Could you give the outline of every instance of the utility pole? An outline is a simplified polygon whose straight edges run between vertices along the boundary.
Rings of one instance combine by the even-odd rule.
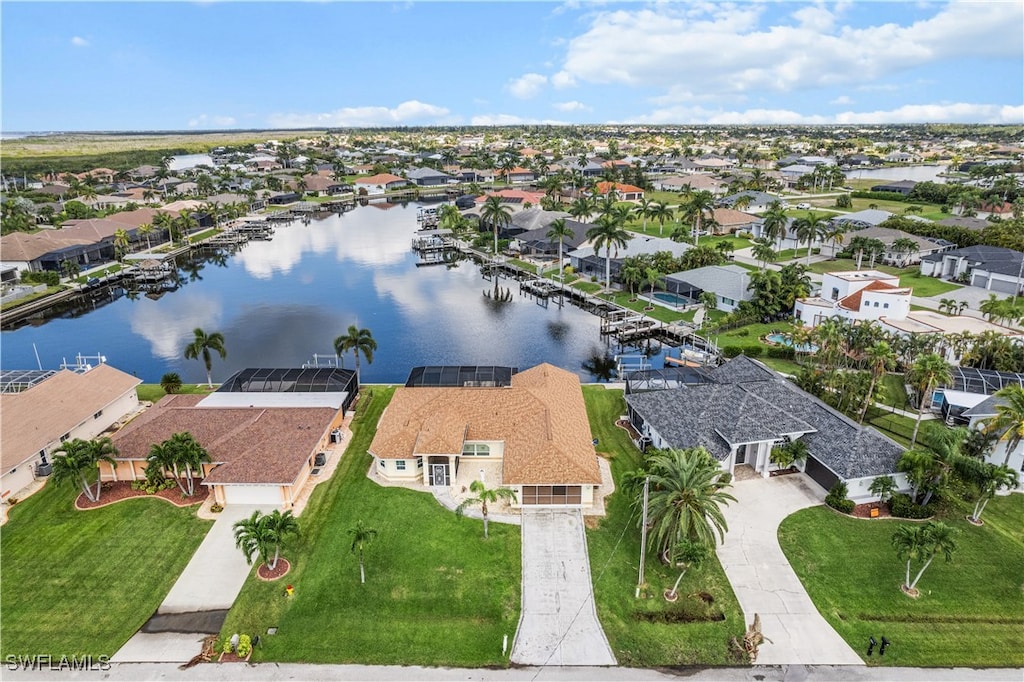
[[[635,597],[639,599],[641,586],[644,582],[645,576],[645,555],[647,536],[647,521],[649,490],[649,476],[645,478],[643,496],[642,515],[641,538],[641,544],[638,582],[635,593]]]

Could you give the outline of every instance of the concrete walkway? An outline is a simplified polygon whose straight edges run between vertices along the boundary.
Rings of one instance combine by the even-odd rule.
[[[747,625],[760,613],[763,634],[768,640],[760,648],[756,663],[770,665],[862,665],[863,661],[820,615],[783,553],[777,538],[779,523],[793,512],[822,503],[824,492],[818,485],[802,474],[763,479],[759,477],[735,481],[731,492],[738,499],[723,510],[729,529],[717,553],[743,611]]]
[[[157,610],[156,615],[187,614],[215,611],[226,612],[232,605],[252,569],[235,545],[232,526],[237,521],[247,517],[257,510],[269,513],[270,508],[241,505],[230,505],[223,510]],[[177,628],[150,628],[148,622],[111,659],[116,662],[172,662],[183,663],[199,653],[201,639],[208,633],[209,625],[191,633],[188,624]],[[200,622],[194,618],[182,618],[183,623]]]
[[[582,513],[578,510],[524,509],[522,513],[522,612],[511,655],[511,662],[520,665],[560,666],[614,666],[616,660],[597,618]]]

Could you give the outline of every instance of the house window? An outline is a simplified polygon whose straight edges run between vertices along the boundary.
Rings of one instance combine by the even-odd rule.
[[[383,459],[379,459],[381,460],[378,460],[379,468],[383,468],[382,469],[386,467],[385,461]]]
[[[832,290],[831,295],[831,299],[833,300],[837,300],[839,296],[839,289],[835,287]]]
[[[729,298],[723,297],[721,299],[723,304],[726,305],[731,305],[729,306],[735,305],[735,300]]]
[[[879,306],[879,302],[877,301],[876,300],[873,304],[873,307],[877,308]]]
[[[423,457],[418,457],[416,460],[416,465],[417,469],[422,469],[423,467]]]
[[[887,303],[886,302],[883,306],[883,308],[887,309],[889,308],[889,304]]]
[[[406,468],[406,462],[403,460],[397,460],[396,463],[396,469],[399,471],[404,471]]]
[[[70,437],[70,433],[66,433],[60,437],[60,442],[64,442],[68,440]]]
[[[462,456],[478,456],[485,457],[490,455],[490,447],[488,444],[480,443],[465,443],[463,447]]]
[[[94,419],[98,419],[102,416],[103,412],[103,410],[102,409],[94,413],[93,417]]]

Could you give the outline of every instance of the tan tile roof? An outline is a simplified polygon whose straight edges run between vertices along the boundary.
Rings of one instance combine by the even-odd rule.
[[[135,388],[141,380],[105,364],[101,364],[91,370],[81,374],[63,370],[27,390],[17,393],[0,394],[0,468],[6,471],[38,452]],[[110,423],[124,415],[111,415]]]
[[[406,180],[402,177],[387,173],[383,173],[363,178],[359,178],[355,180],[355,184],[372,185],[383,185]]]
[[[756,216],[737,210],[725,208],[714,208],[713,213],[715,222],[722,226],[743,225],[747,225],[759,219]]]
[[[502,388],[398,388],[380,422],[369,452],[380,458],[399,459],[434,454],[461,454],[464,441],[504,441],[503,480],[504,484],[599,484],[601,479],[581,389],[576,375],[545,363],[513,376],[511,386]]]
[[[171,395],[137,418],[112,438],[119,451],[118,459],[144,459],[148,456],[151,445],[165,440],[175,433],[188,431],[207,450],[213,462],[220,463],[205,479],[205,483],[256,484],[289,484],[294,481],[330,427],[338,411],[330,408],[203,408],[194,406],[205,396],[199,395]]]

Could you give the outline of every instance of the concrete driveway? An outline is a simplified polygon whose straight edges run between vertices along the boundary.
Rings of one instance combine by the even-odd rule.
[[[522,517],[522,612],[511,655],[512,663],[523,665],[562,666],[615,666],[616,661],[596,615],[590,568],[581,510],[537,510],[523,509]]]
[[[157,610],[156,614],[111,658],[118,662],[185,662],[200,652],[200,643],[205,635],[216,632],[241,589],[252,568],[235,545],[232,525],[237,521],[247,517],[257,510],[270,513],[271,508],[241,505],[230,505],[223,510]]]
[[[820,615],[782,552],[777,535],[780,522],[793,512],[822,503],[825,492],[816,483],[801,474],[764,479],[759,477],[735,482],[731,491],[737,500],[724,509],[729,530],[717,553],[743,611],[748,626],[756,614],[760,614],[763,634],[768,640],[760,648],[756,663],[760,665],[863,665],[863,661]]]

